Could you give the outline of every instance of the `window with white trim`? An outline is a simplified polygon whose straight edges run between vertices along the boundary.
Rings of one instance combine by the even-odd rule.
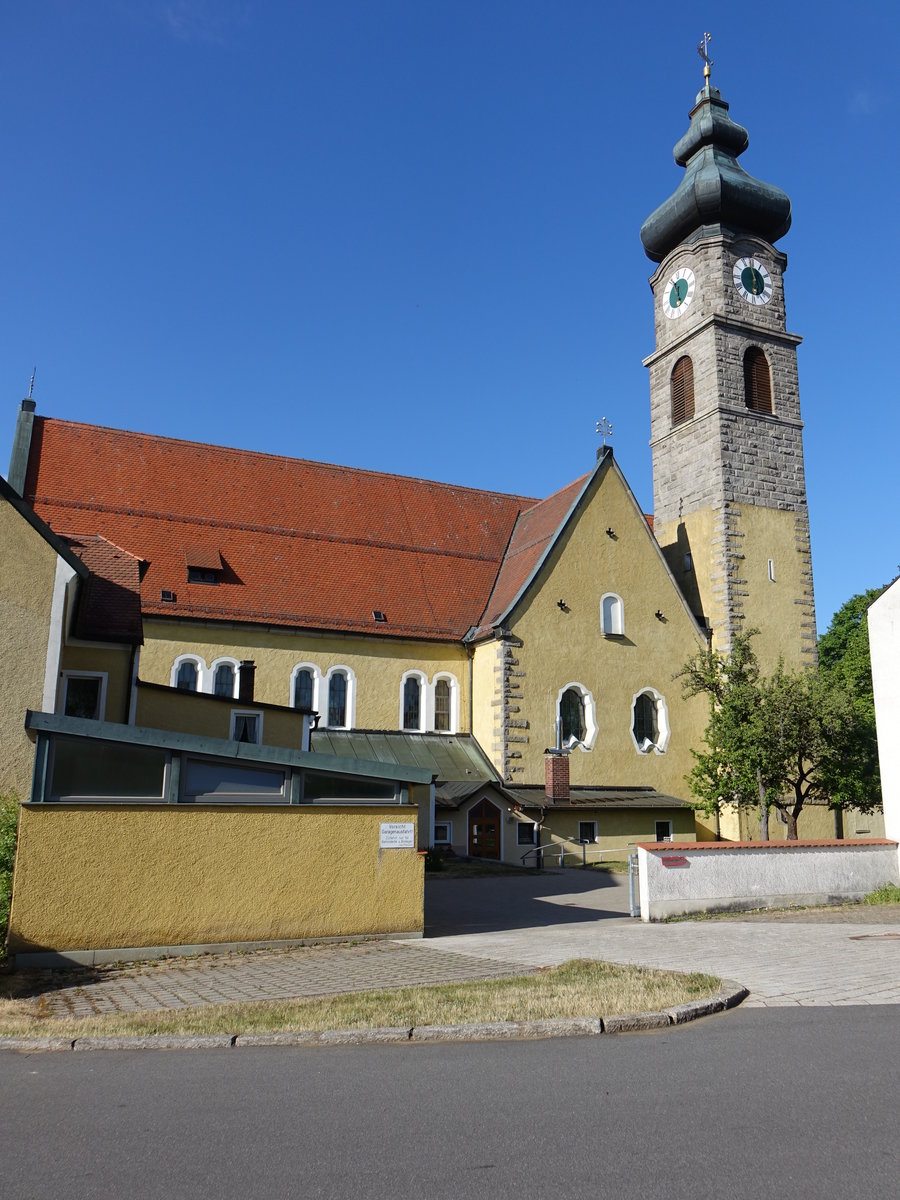
[[[601,599],[601,629],[604,636],[609,637],[623,637],[625,632],[624,613],[624,605],[621,597],[613,593],[605,593]]]
[[[212,677],[212,690],[214,695],[226,698],[235,698],[237,693],[239,663],[235,660],[229,658],[214,661],[210,669]]]
[[[633,696],[632,707],[631,734],[636,748],[642,755],[649,752],[664,753],[670,734],[666,702],[661,694],[652,688],[646,688]]]
[[[536,833],[537,827],[533,822],[527,821],[517,821],[517,845],[523,846],[531,846],[536,844]]]
[[[434,676],[432,687],[432,718],[430,725],[436,732],[457,733],[459,725],[459,683],[452,673],[441,673]]]
[[[594,699],[590,691],[579,683],[573,682],[560,689],[557,702],[557,724],[561,746],[568,749],[578,745],[582,750],[588,750],[593,746],[597,733],[596,715]]]
[[[203,685],[206,668],[203,660],[196,656],[184,655],[176,659],[172,669],[170,684],[180,690],[195,692],[203,690]]]
[[[319,711],[319,699],[321,675],[318,667],[311,663],[300,663],[295,666],[292,672],[291,680],[290,703],[296,709]]]
[[[103,720],[105,715],[106,690],[108,677],[106,673],[96,672],[62,671],[62,684],[61,707],[63,715],[98,720]]]
[[[452,822],[435,822],[434,827],[434,845],[449,845],[452,841]]]
[[[579,826],[578,841],[581,843],[594,843],[597,836],[597,826],[595,821],[579,821]]]
[[[400,701],[401,705],[400,720],[401,729],[405,731],[419,732],[425,729],[425,703],[426,683],[425,676],[418,672],[409,672],[404,674],[401,683],[401,692]]]
[[[260,711],[231,710],[231,722],[230,739],[234,741],[251,744],[261,744],[262,738],[262,727],[263,715]]]
[[[355,708],[355,675],[348,666],[336,666],[329,670],[324,681],[326,726],[332,728],[352,728]]]

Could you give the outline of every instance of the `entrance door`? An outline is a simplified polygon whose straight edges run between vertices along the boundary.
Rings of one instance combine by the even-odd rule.
[[[499,809],[485,799],[468,811],[468,853],[470,857],[479,858],[500,859],[500,834],[501,814]]]

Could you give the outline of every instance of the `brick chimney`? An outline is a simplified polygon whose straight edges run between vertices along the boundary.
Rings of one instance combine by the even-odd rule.
[[[251,660],[241,660],[239,668],[238,700],[243,703],[250,703],[254,701],[255,679],[255,662]]]
[[[570,797],[569,766],[569,752],[556,750],[545,750],[545,794],[549,800],[555,802],[568,801]]]

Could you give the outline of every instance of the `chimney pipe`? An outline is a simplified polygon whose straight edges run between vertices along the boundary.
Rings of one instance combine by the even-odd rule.
[[[17,419],[10,459],[8,478],[9,484],[20,496],[24,496],[25,484],[31,444],[36,403],[31,397],[22,400]]]
[[[256,667],[254,660],[241,660],[239,668],[239,681],[238,698],[240,702],[245,703],[254,702],[255,674]]]

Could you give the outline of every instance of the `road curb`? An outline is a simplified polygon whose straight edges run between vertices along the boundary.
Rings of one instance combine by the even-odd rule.
[[[750,994],[747,988],[733,981],[723,980],[723,988],[714,995],[656,1012],[606,1017],[586,1017],[408,1027],[381,1027],[319,1031],[302,1030],[255,1034],[191,1035],[166,1035],[66,1038],[0,1037],[0,1050],[23,1053],[68,1051],[224,1049],[271,1046],[318,1046],[538,1039],[650,1031],[682,1024],[736,1007]]]

